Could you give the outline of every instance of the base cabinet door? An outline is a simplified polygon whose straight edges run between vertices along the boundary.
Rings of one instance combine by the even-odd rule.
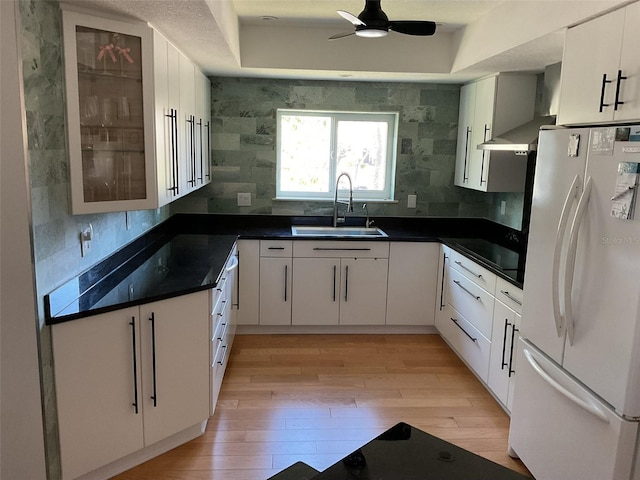
[[[340,258],[294,258],[293,265],[295,276],[292,309],[292,325],[335,325],[339,324],[340,286]]]
[[[142,341],[141,346],[144,401],[144,431],[145,445],[150,445],[200,422],[209,417],[209,298],[207,290],[198,293],[147,304],[140,307]]]
[[[341,282],[342,286],[340,300],[340,325],[385,325],[387,289],[388,259],[374,258],[342,258],[341,263]]]
[[[386,325],[434,325],[434,308],[437,286],[437,272],[439,243],[407,242],[390,242],[390,249]]]
[[[144,447],[141,376],[141,366],[138,361],[140,345],[140,326],[138,308],[134,307],[52,326],[52,335],[55,366],[55,378],[62,474],[63,479],[73,479],[136,451]]]
[[[238,325],[258,325],[259,321],[260,271],[260,240],[237,240],[238,256],[238,267],[236,277],[236,294],[234,302]]]
[[[509,394],[511,381],[515,374],[515,345],[517,345],[518,335],[520,324],[520,315],[515,312],[499,301],[496,300],[494,310],[492,339],[488,380],[488,386],[495,396],[500,400],[503,405],[507,406],[509,402]]]
[[[292,274],[292,258],[277,258],[260,258],[260,325],[291,325]]]

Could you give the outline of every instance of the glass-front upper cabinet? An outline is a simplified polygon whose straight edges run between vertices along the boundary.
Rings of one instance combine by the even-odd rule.
[[[153,46],[153,30],[145,24],[121,22],[64,10],[63,14],[67,108],[67,129],[70,164],[72,210],[74,214],[146,209],[159,207],[154,146]]]

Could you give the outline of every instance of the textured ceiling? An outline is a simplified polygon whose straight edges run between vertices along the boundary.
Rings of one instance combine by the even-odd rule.
[[[561,60],[565,27],[631,0],[382,0],[382,8],[391,20],[433,20],[439,24],[435,37],[413,37],[392,32],[384,39],[364,39],[353,36],[331,42],[326,39],[334,33],[353,31],[351,24],[337,15],[336,10],[345,10],[357,15],[364,6],[364,0],[60,0],[62,6],[131,18],[150,23],[210,75],[261,76],[295,78],[460,82],[498,71],[542,71],[545,65]]]

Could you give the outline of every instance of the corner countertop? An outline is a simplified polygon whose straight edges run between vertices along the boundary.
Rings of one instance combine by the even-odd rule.
[[[258,215],[177,214],[76,277],[69,280],[44,297],[46,324],[55,324],[88,316],[190,293],[215,287],[237,239],[318,239],[314,237],[292,237],[291,225],[329,225],[331,217],[301,217]],[[388,237],[373,238],[366,241],[416,241],[441,242],[469,257],[521,288],[524,274],[524,243],[518,232],[485,219],[375,217],[376,225],[386,233]],[[355,225],[364,225],[364,218],[348,218]]]

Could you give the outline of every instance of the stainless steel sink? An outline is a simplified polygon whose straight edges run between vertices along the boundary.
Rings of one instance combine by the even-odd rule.
[[[360,237],[364,238],[377,237],[387,237],[387,234],[379,228],[372,227],[342,226],[338,227],[324,226],[291,226],[292,236],[306,236],[329,237]]]

